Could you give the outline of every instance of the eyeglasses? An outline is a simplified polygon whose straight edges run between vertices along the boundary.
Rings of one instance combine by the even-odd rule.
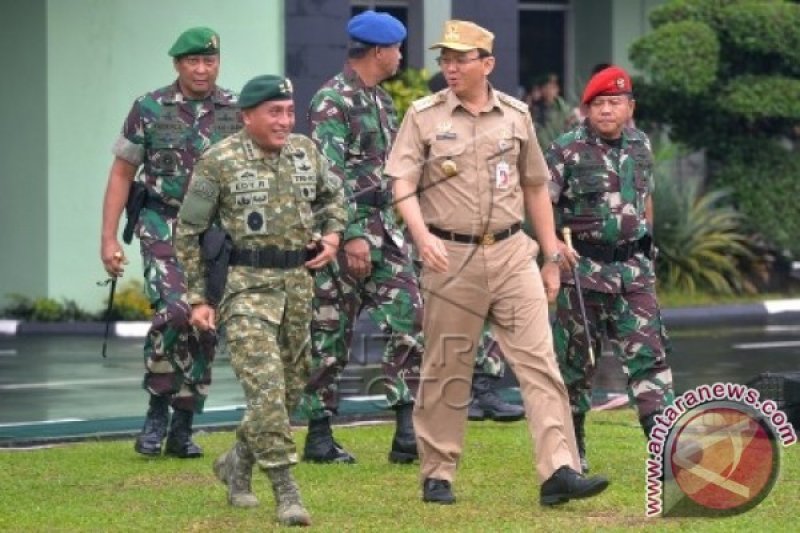
[[[482,55],[472,57],[462,56],[458,56],[451,58],[447,58],[439,56],[436,59],[437,64],[441,67],[447,67],[451,65],[454,65],[458,67],[464,66],[471,62],[476,61],[483,59]]]

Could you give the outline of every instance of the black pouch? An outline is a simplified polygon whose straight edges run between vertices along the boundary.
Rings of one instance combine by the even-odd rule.
[[[200,235],[201,255],[206,267],[206,298],[209,304],[214,306],[218,305],[223,296],[227,280],[228,270],[233,244],[231,237],[223,230],[213,225]]]
[[[648,234],[639,239],[639,248],[648,259],[654,260],[656,255],[656,250],[652,236]]]
[[[133,181],[130,186],[128,197],[125,207],[126,217],[126,223],[123,230],[122,239],[125,244],[131,244],[136,224],[138,220],[147,198],[147,190],[144,184],[137,181]]]

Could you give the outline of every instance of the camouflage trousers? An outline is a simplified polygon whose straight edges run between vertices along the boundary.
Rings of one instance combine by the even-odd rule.
[[[264,469],[296,464],[298,457],[290,425],[290,415],[298,405],[302,390],[307,381],[310,351],[309,326],[311,318],[310,297],[313,283],[304,271],[301,277],[287,279],[283,317],[281,325],[253,316],[234,315],[224,322],[224,336],[232,367],[243,389],[246,402],[245,414],[237,430],[237,439],[245,443],[255,456],[259,467]]]
[[[211,368],[214,357],[215,343],[213,337],[197,335],[194,329],[189,324],[191,309],[185,298],[186,284],[183,269],[176,259],[172,243],[174,219],[165,218],[151,210],[143,210],[137,227],[143,263],[145,292],[155,313],[145,339],[144,352],[145,373],[142,385],[150,394],[169,397],[172,407],[201,413],[211,381]]]
[[[422,320],[422,302],[418,281],[410,258],[386,236],[379,261],[373,255],[371,275],[364,279],[356,279],[345,267],[346,259],[342,248],[335,264],[315,274],[315,291],[312,326],[312,354],[311,377],[302,400],[302,411],[311,419],[319,419],[336,413],[338,408],[338,380],[352,353],[353,326],[362,309],[388,338],[385,346],[382,364],[382,380],[389,406],[413,403],[416,393],[423,350],[421,326]]]
[[[631,401],[637,408],[640,419],[662,409],[674,400],[672,373],[665,359],[671,348],[661,317],[654,290],[645,289],[623,294],[611,294],[584,290],[583,295],[595,357],[600,355],[602,335],[606,335],[627,376],[627,390]],[[570,402],[574,413],[585,413],[591,409],[591,383],[595,368],[589,362],[586,336],[575,287],[571,285],[562,285],[557,298],[556,319],[553,328],[554,345],[561,373],[568,391]]]
[[[484,325],[476,357],[474,372],[492,377],[500,378],[504,375],[505,367],[504,357],[499,345],[491,334],[490,325],[487,321]]]

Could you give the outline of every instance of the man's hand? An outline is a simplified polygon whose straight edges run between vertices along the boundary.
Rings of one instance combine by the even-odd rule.
[[[355,276],[363,279],[370,275],[371,271],[370,248],[369,244],[366,239],[362,238],[350,239],[345,243],[344,248],[348,270]]]
[[[124,254],[118,241],[115,239],[104,240],[101,245],[101,259],[106,272],[113,277],[120,277],[124,272],[124,266],[128,261]]]
[[[215,309],[207,304],[197,304],[192,306],[192,309],[190,321],[191,325],[202,331],[215,330]]]
[[[415,243],[418,248],[420,258],[424,266],[438,273],[443,273],[447,272],[449,264],[447,251],[442,241],[437,237],[426,230],[419,240],[415,239]]]
[[[580,256],[574,249],[568,246],[565,242],[558,240],[557,243],[558,251],[564,259],[560,263],[561,268],[566,271],[570,271],[576,267]]]
[[[319,270],[335,259],[339,245],[340,237],[338,233],[329,233],[322,237],[322,238],[319,242],[322,246],[322,250],[312,259],[305,263],[306,267],[313,270]],[[312,243],[308,246],[316,246],[318,243]]]
[[[555,263],[547,262],[541,268],[541,275],[548,302],[551,303],[555,302],[560,286],[560,277],[559,266]]]

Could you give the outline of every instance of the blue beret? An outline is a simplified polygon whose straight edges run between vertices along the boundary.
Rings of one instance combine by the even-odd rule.
[[[388,13],[379,13],[371,10],[367,10],[351,18],[348,23],[347,30],[351,39],[370,44],[384,46],[393,45],[401,42],[406,38],[407,32],[403,23]]]
[[[293,98],[293,87],[289,79],[274,75],[263,75],[254,78],[247,82],[242,89],[238,101],[239,107],[243,109],[254,107],[265,101],[282,100],[289,100]]]

